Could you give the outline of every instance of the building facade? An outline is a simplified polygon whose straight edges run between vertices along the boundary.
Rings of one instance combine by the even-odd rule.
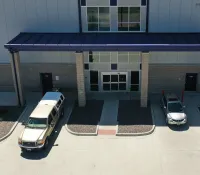
[[[200,0],[195,0],[191,1],[185,0],[175,0],[177,1],[166,0],[75,0],[0,0],[0,91],[15,91],[13,81],[12,64],[10,64],[11,54],[4,48],[4,44],[7,43],[21,32],[40,33],[103,33],[118,34],[125,33],[129,34],[140,33],[148,34],[153,33],[190,33],[200,33]],[[198,75],[200,71],[200,51],[174,50],[176,51],[153,51],[147,50],[148,54],[148,58],[146,60],[146,52],[140,51],[130,51],[113,50],[109,51],[83,51],[82,54],[84,69],[84,85],[85,93],[94,92],[133,92],[141,94],[155,93],[159,93],[163,90],[176,91],[196,91],[200,90],[200,79]],[[30,51],[20,51],[20,67],[21,81],[23,85],[23,89],[27,91],[42,91],[44,77],[48,75],[53,86],[59,87],[65,89],[75,89],[79,88],[78,80],[77,61],[78,54],[71,50],[51,51],[46,50],[36,51],[28,50]],[[147,98],[148,94],[143,96]],[[144,67],[148,65],[147,69]]]

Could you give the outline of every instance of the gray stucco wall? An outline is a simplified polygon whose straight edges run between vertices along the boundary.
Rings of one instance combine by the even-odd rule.
[[[149,13],[149,32],[200,32],[200,1],[198,0],[149,0],[150,4]]]
[[[23,86],[24,86],[25,90],[37,91],[41,91],[40,74],[41,73],[52,73],[53,79],[53,85],[55,85],[57,87],[68,89],[75,89],[76,87],[76,68],[75,64],[52,63],[45,63],[41,64],[33,63],[32,64],[28,63],[23,63],[25,64],[21,64],[21,70]],[[57,81],[55,77],[55,76],[59,76],[59,80]]]
[[[10,64],[0,64],[0,91],[14,91],[14,87],[13,82],[12,72]]]
[[[186,73],[199,73],[200,71],[200,65],[184,65],[178,64],[180,65],[166,64],[150,64],[149,67],[149,92],[152,93],[161,93],[163,89],[165,91],[177,92],[181,93],[182,90],[184,90],[185,84],[185,77]]]
[[[6,43],[20,32],[79,32],[78,11],[78,0],[0,0],[0,59],[0,63],[7,63],[9,60],[8,51],[2,46]],[[43,59],[41,56],[41,60]]]

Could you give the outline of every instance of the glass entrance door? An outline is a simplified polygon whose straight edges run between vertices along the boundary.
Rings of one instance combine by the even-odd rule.
[[[117,91],[126,91],[127,89],[127,73],[125,72],[105,72],[107,73],[102,73],[102,91],[106,91],[110,92]]]

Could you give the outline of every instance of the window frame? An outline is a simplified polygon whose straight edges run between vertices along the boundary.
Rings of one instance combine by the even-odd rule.
[[[110,32],[111,30],[111,15],[110,10],[111,12],[110,8],[112,7],[108,6],[86,6],[86,18],[87,28],[87,32]],[[98,13],[97,17],[98,15],[97,20],[99,21],[95,22],[89,22],[88,19],[88,8],[97,8]],[[101,23],[103,22],[100,22],[100,12],[99,8],[108,8],[109,11],[108,15],[109,13],[109,23],[105,22]],[[100,23],[103,24],[109,24],[109,30],[99,30],[100,28]],[[89,24],[97,24],[98,26],[98,30],[94,30],[94,31],[89,30]]]

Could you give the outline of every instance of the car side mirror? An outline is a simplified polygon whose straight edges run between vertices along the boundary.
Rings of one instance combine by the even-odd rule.
[[[22,123],[22,125],[27,125],[28,121],[23,120]]]
[[[164,106],[164,109],[166,109],[166,106]]]

